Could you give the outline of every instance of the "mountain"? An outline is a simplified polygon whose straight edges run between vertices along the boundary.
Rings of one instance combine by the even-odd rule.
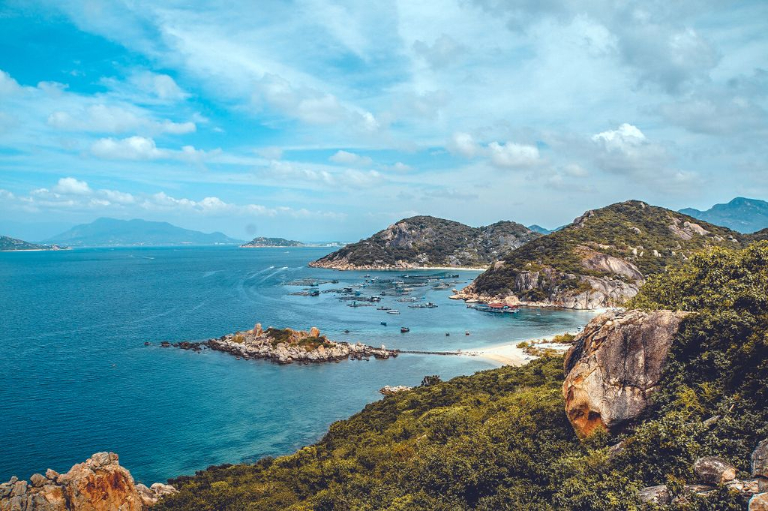
[[[528,230],[529,229],[540,234],[549,234],[554,231],[552,231],[547,229],[536,224],[535,224],[528,226]]]
[[[306,245],[302,242],[281,238],[277,238],[257,237],[247,243],[240,245],[243,248],[254,248],[277,247],[302,247]]]
[[[419,387],[376,400],[348,419],[336,422],[319,442],[278,458],[266,457],[253,464],[221,465],[170,481],[179,491],[160,502],[156,511],[223,511],[247,509],[571,510],[759,510],[768,502],[768,342],[768,243],[744,249],[697,255],[682,266],[653,278],[630,305],[638,308],[596,316],[576,337],[566,357],[548,354],[521,367],[502,367],[444,381],[427,376]]]
[[[66,249],[65,247],[61,247],[57,245],[45,245],[32,243],[6,236],[0,236],[0,251],[18,251],[59,250]]]
[[[723,226],[742,233],[751,233],[768,227],[768,202],[761,200],[738,197],[725,204],[717,204],[710,209],[705,211],[689,208],[684,209],[679,212],[703,221],[713,224]]]
[[[208,234],[192,230],[184,229],[165,222],[144,221],[139,219],[127,220],[122,220],[107,218],[100,218],[89,224],[84,224],[76,226],[48,240],[49,243],[64,243],[71,246],[85,247],[106,246],[162,246],[185,245],[211,245],[238,244],[242,241],[230,238],[218,232]]]
[[[513,222],[503,221],[488,226],[476,228],[453,221],[427,216],[416,216],[402,220],[375,234],[371,237],[349,245],[314,262],[309,266],[339,269],[381,269],[435,267],[485,267],[506,253],[540,236],[524,226]]]
[[[503,300],[511,304],[519,303],[580,309],[593,309],[616,305],[635,295],[647,277],[680,265],[695,252],[710,246],[739,247],[745,239],[739,233],[694,219],[683,214],[637,201],[628,201],[585,213],[563,229],[537,239],[509,253],[455,297],[464,299]]]

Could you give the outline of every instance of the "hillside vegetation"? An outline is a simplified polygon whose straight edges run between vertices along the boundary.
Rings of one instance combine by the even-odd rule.
[[[694,481],[692,462],[699,456],[718,455],[735,464],[743,478],[749,467],[749,456],[759,440],[768,436],[768,262],[768,243],[759,243],[743,250],[714,249],[692,257],[687,263],[651,279],[630,305],[647,309],[669,308],[696,312],[685,318],[670,350],[660,386],[644,418],[614,438],[602,429],[582,442],[577,439],[564,413],[562,357],[543,358],[521,368],[502,368],[430,384],[374,402],[348,420],[337,422],[319,443],[278,459],[266,458],[253,465],[219,466],[173,481],[182,491],[159,505],[163,510],[373,510],[467,510],[616,510],[651,509],[638,500],[637,491],[648,485],[666,484],[673,495],[682,492],[684,483]],[[668,509],[705,510],[745,509],[746,497],[722,487],[707,496],[687,495]],[[621,449],[609,448],[621,441]]]
[[[349,245],[314,262],[310,266],[344,269],[364,268],[373,269],[439,266],[462,267],[485,267],[510,251],[541,235],[520,224],[505,221],[482,227],[475,228],[453,221],[427,216],[417,216],[402,220],[375,234],[371,237]]]
[[[535,240],[507,254],[502,261],[477,278],[472,289],[476,293],[494,296],[512,294],[524,301],[562,301],[564,296],[591,292],[596,286],[596,279],[608,279],[640,286],[646,277],[683,264],[693,253],[711,246],[741,247],[741,235],[726,228],[715,226],[663,208],[651,206],[639,201],[630,201],[587,212],[565,228]],[[635,294],[635,286],[622,293],[624,298]],[[604,306],[610,303],[597,302],[596,306]]]
[[[301,247],[305,245],[302,242],[280,238],[257,237],[252,240],[240,246],[244,248],[255,248],[278,247]]]
[[[31,243],[23,240],[5,236],[0,236],[0,251],[16,251],[39,250],[57,250],[61,248],[55,245],[46,245]]]

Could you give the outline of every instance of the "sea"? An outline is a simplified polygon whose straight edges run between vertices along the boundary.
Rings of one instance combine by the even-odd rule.
[[[388,360],[350,361],[310,365],[279,365],[264,361],[242,360],[214,351],[196,352],[158,346],[161,341],[202,340],[261,325],[305,329],[315,326],[331,339],[419,351],[464,351],[578,329],[593,316],[588,312],[524,309],[513,315],[497,315],[470,309],[461,301],[450,300],[451,289],[435,289],[435,284],[412,288],[414,303],[434,302],[437,308],[413,308],[386,293],[374,307],[352,307],[333,290],[349,286],[364,297],[372,294],[365,280],[407,280],[415,275],[445,276],[445,272],[430,270],[403,272],[345,272],[307,267],[307,263],[332,251],[328,248],[167,247],[163,248],[105,248],[47,252],[0,252],[0,482],[16,475],[25,479],[48,468],[63,472],[98,451],[115,451],[137,481],[149,484],[226,463],[252,462],[262,457],[285,454],[320,439],[331,423],[353,415],[367,404],[382,398],[377,390],[386,385],[418,385],[426,374],[448,379],[498,367],[498,363],[478,357],[404,354]],[[462,288],[479,272],[451,270],[450,287]],[[375,306],[387,306],[401,311],[401,315],[389,315]],[[310,289],[320,289],[320,296],[307,296]],[[306,287],[314,279],[320,285]]]

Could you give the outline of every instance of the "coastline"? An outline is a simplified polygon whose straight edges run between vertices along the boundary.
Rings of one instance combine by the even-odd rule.
[[[465,267],[443,266],[406,267],[398,267],[394,266],[388,267],[363,266],[347,267],[336,267],[330,266],[312,265],[311,263],[307,265],[312,268],[318,268],[339,271],[396,271],[401,272],[406,271],[436,270],[445,271],[449,271],[453,270],[458,271],[466,271],[483,272],[487,270],[487,267]]]

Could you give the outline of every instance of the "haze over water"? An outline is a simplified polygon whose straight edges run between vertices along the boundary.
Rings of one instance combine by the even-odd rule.
[[[401,272],[342,272],[308,268],[306,264],[331,250],[314,248],[245,250],[232,247],[198,248],[87,249],[62,252],[0,253],[0,336],[0,434],[5,442],[0,454],[0,481],[15,475],[25,478],[49,467],[62,472],[97,451],[110,450],[118,453],[137,481],[149,483],[200,470],[212,464],[252,461],[266,455],[280,455],[319,439],[333,421],[346,418],[380,396],[377,390],[385,385],[417,385],[425,374],[438,374],[445,379],[495,367],[495,363],[476,357],[403,355],[386,361],[346,361],[332,364],[279,366],[268,362],[239,360],[224,354],[158,348],[158,341],[201,340],[261,324],[305,329],[315,325],[331,338],[404,349],[435,350],[471,349],[577,329],[593,315],[587,312],[525,310],[514,316],[496,316],[467,309],[462,302],[448,300],[449,290],[416,289],[414,295],[439,304],[437,309],[412,309],[387,297],[383,304],[401,309],[401,316],[388,315],[374,307],[349,308],[329,292],[318,297],[290,296],[301,288],[282,285],[300,278],[339,279],[341,283],[322,286],[321,290],[360,283],[366,273],[392,279]],[[459,272],[461,287],[478,273],[472,272]],[[411,333],[400,334],[399,326],[410,326]]]

